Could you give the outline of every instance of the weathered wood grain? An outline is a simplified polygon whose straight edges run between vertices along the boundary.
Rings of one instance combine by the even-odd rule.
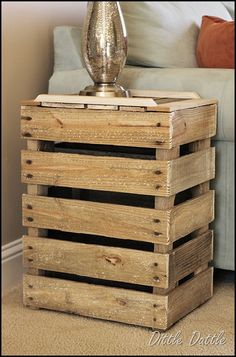
[[[180,99],[178,98],[191,99],[198,99],[201,97],[196,92],[180,91],[170,91],[150,90],[146,90],[134,89],[130,89],[131,96],[134,97],[138,97],[165,98]]]
[[[165,330],[188,313],[199,306],[211,297],[213,285],[212,281],[213,269],[211,268],[206,271],[201,273],[197,276],[174,289],[167,296],[163,296],[124,289],[106,287],[97,285],[81,283],[58,279],[34,276],[28,275],[24,275],[24,304],[28,306],[78,314],[83,316],[87,316],[149,327]]]
[[[147,293],[125,289],[113,288],[96,285],[74,282],[68,280],[64,280],[26,275],[24,277],[24,304],[26,305],[53,310],[68,312],[90,317],[122,322],[130,324],[145,326],[149,327],[165,329],[167,325],[167,297],[161,296],[157,296]]]
[[[214,136],[216,132],[216,106],[212,105],[204,106],[182,110],[171,113],[131,112],[125,107],[120,111],[106,111],[106,115],[100,110],[68,108],[68,104],[66,108],[62,108],[22,107],[21,112],[22,117],[21,124],[21,134],[23,138],[30,136],[33,139],[86,143],[144,147],[170,149],[177,145]],[[102,105],[100,109],[106,109]],[[27,120],[24,118],[31,118]]]
[[[82,143],[101,144],[140,147],[157,147],[161,145],[168,148],[171,147],[170,138],[170,123],[169,114],[161,113],[157,115],[154,113],[107,111],[105,116],[103,111],[99,110],[59,108],[26,107],[20,111],[22,116],[21,125],[21,134],[24,139],[25,134],[30,135],[34,139],[73,142]],[[26,120],[23,118],[31,118],[31,120]]]
[[[212,297],[213,293],[213,268],[209,268],[209,269],[201,273],[192,279],[186,282],[170,292],[168,298],[168,328],[181,318],[189,313]]]
[[[31,195],[23,195],[23,225],[30,227],[53,229],[69,232],[84,233],[99,235],[114,238],[127,239],[150,242],[158,244],[168,244],[188,234],[213,220],[214,215],[213,208],[213,191],[210,192],[181,204],[167,210],[160,210],[154,209],[93,202],[86,201],[33,196]],[[29,205],[32,209],[28,209]]]
[[[31,195],[42,196],[47,196],[48,192],[48,188],[47,186],[31,184],[27,184],[27,193]],[[27,148],[30,150],[37,151],[41,150],[43,151],[45,147],[45,144],[52,149],[52,144],[49,142],[46,143],[42,141],[37,141],[27,140]],[[28,234],[32,236],[32,237],[47,236],[47,230],[42,227],[43,228],[28,227]],[[36,275],[43,275],[43,272],[41,271],[37,268],[28,267],[27,272]],[[28,208],[30,211],[31,207],[29,204]]]
[[[209,137],[208,139],[200,140],[190,143],[189,146],[190,152],[195,152],[206,149],[211,147],[211,140]],[[208,192],[210,189],[210,181],[207,181],[192,188],[192,192],[193,196],[198,196],[201,194]],[[192,233],[194,234],[191,235],[196,236],[207,231],[209,229],[209,225],[208,224],[204,226]]]
[[[181,145],[203,139],[212,137],[216,135],[216,127],[217,105],[209,105],[207,106],[203,106],[196,108],[192,108],[180,110],[172,113],[172,118],[171,122],[173,135],[171,140],[172,146]],[[199,148],[195,150],[196,151],[200,150],[200,146]]]
[[[133,193],[168,197],[189,188],[214,178],[215,174],[215,152],[213,148],[204,150],[169,161],[131,159],[129,158],[107,157],[75,154],[51,153],[28,151],[22,151],[22,182],[30,184],[38,184],[76,188],[93,189],[105,191]],[[31,161],[30,165],[26,162]]]
[[[127,239],[151,242],[157,242],[160,240],[166,240],[169,235],[169,227],[168,223],[169,217],[169,213],[165,211],[158,211],[153,209],[92,202],[80,200],[76,200],[42,197],[36,197],[28,195],[23,195],[23,224],[26,226],[47,228],[70,232],[94,234],[115,238]],[[33,207],[32,211],[27,208],[29,205]]]
[[[28,267],[73,274],[108,280],[119,281],[136,284],[167,288],[169,280],[168,270],[169,264],[169,255],[165,254],[155,254],[151,252],[140,251],[131,249],[113,247],[109,247],[97,245],[77,243],[46,238],[38,238],[23,236],[24,265]]]
[[[73,154],[22,151],[22,182],[67,187],[94,189],[116,192],[121,192],[143,194],[154,194],[167,195],[167,178],[168,162],[161,162],[153,160],[144,160],[114,157],[97,156]],[[26,163],[31,160],[31,165]]]
[[[201,227],[213,221],[214,219],[214,197],[215,195],[213,190],[212,190],[200,196],[187,201],[176,206],[171,210],[170,221],[170,235],[173,241],[185,236],[196,230]]]
[[[202,234],[179,247],[175,249],[171,255],[173,258],[174,263],[173,264],[174,267],[173,272],[175,281],[178,281],[182,279],[186,276],[193,272],[201,266],[205,265],[213,259],[213,231],[210,230]]]
[[[186,190],[199,184],[210,180],[215,178],[215,148],[211,148],[203,150],[187,155],[183,156],[175,160],[172,160],[170,166],[170,182],[168,194],[172,195],[182,191]]]

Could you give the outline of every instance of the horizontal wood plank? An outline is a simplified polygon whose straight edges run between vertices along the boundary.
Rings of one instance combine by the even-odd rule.
[[[57,153],[36,152],[30,151],[22,151],[22,182],[26,183],[78,188],[90,189],[141,194],[166,195],[167,191],[166,185],[167,177],[168,162],[149,160],[144,160],[125,158],[73,154]]]
[[[213,268],[210,268],[188,281],[174,289],[169,293],[168,300],[168,328],[181,318],[198,307],[212,297],[213,293]]]
[[[209,192],[197,198],[192,199],[169,210],[161,210],[145,208],[85,201],[44,197],[29,195],[23,195],[23,224],[28,227],[54,229],[69,232],[92,234],[114,238],[127,239],[156,243],[167,244],[178,239],[212,221],[214,215],[212,206],[213,202],[213,193]]]
[[[215,153],[214,148],[210,148],[169,161],[147,160],[114,157],[73,154],[26,151],[22,150],[22,170],[21,177],[23,183],[49,185],[76,188],[92,189],[104,191],[120,192],[149,195],[162,196],[167,197],[209,180],[215,177]]]
[[[193,108],[181,110],[172,113],[172,118],[171,122],[173,134],[171,140],[172,146],[182,145],[188,143],[194,142],[194,141],[212,137],[216,135],[216,127],[217,105],[209,105],[207,106],[202,106],[197,108]]]
[[[24,263],[25,267],[36,268],[44,270],[54,271],[91,277],[101,279],[126,282],[128,283],[160,287],[161,288],[168,288],[169,274],[168,275],[169,259],[169,255],[123,248],[111,247],[89,244],[78,243],[46,238],[39,238],[24,236],[23,241]]]
[[[59,230],[69,232],[95,234],[114,238],[127,239],[150,242],[157,242],[161,239],[167,241],[169,234],[169,227],[168,223],[169,216],[168,212],[146,208],[134,207],[85,201],[44,197],[39,197],[28,195],[23,195],[23,224],[26,226]]]
[[[213,260],[213,231],[209,231],[197,237],[177,248],[173,251],[172,256],[174,260],[174,267],[173,271],[175,276],[174,279],[176,282],[182,279],[193,272],[200,267],[209,262]]]
[[[165,329],[167,325],[167,297],[163,296],[156,296],[152,294],[124,289],[113,288],[90,284],[81,283],[58,279],[25,275],[24,278],[24,304],[28,306],[53,310],[68,312],[90,317],[122,322],[130,324],[138,325],[156,328]]]
[[[179,238],[183,237],[200,228],[210,223],[214,220],[214,200],[215,192],[212,190],[204,194],[203,194],[198,197],[188,200],[185,202],[176,206],[171,210],[170,219],[170,236],[172,237],[172,241],[178,240]]]
[[[145,97],[141,98],[136,98],[128,97],[130,98],[122,97],[100,97],[92,96],[70,95],[60,95],[44,94],[40,94],[35,100],[38,102],[45,102],[73,104],[99,105],[105,105],[118,106],[122,105],[127,106],[138,106],[153,107],[158,106],[153,99]]]
[[[216,106],[212,105],[204,106],[182,110],[171,113],[128,112],[126,107],[121,111],[107,111],[105,116],[103,110],[96,110],[81,109],[77,109],[73,106],[69,109],[67,103],[67,107],[63,108],[22,107],[21,112],[22,117],[21,124],[21,134],[23,138],[29,138],[43,140],[59,141],[126,146],[170,149],[175,146],[202,139],[214,136],[216,133]],[[105,109],[102,105],[100,109]]]
[[[21,110],[22,121],[21,119],[21,134],[23,138],[28,138],[27,134],[33,139],[85,143],[140,147],[157,147],[161,145],[167,148],[171,148],[170,135],[170,115],[165,113],[156,114],[154,113],[130,112],[107,111],[105,116],[103,111],[99,110],[59,108],[26,107]],[[30,118],[30,120],[25,120],[25,118]]]
[[[97,318],[137,325],[155,328],[156,329],[165,330],[181,318],[205,302],[212,296],[213,282],[213,268],[210,268],[188,281],[174,289],[166,296],[159,295],[124,289],[107,287],[99,285],[89,284],[38,276],[24,275],[24,304],[33,308],[43,308],[58,311],[67,312]]]
[[[181,91],[170,91],[150,90],[146,90],[134,89],[130,89],[131,96],[134,97],[143,97],[162,98],[172,98],[174,102],[174,99],[184,98],[185,99],[198,99],[200,98],[199,94],[195,92]]]
[[[218,103],[218,101],[214,99],[186,99],[188,100],[180,101],[174,101],[170,103],[166,103],[160,104],[156,107],[153,108],[153,111],[162,112],[172,112],[187,109],[194,108],[198,108],[204,106],[213,105]],[[152,110],[152,108],[147,108],[150,110]]]
[[[192,187],[196,186],[201,183],[208,181],[215,178],[215,148],[211,148],[203,150],[187,155],[183,156],[175,160],[172,160],[170,164],[170,175],[168,195],[173,195],[180,192]]]

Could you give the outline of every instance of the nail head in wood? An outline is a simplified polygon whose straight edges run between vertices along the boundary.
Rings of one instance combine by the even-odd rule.
[[[32,135],[30,133],[26,132],[27,133],[22,133],[22,136],[27,137],[32,137]]]
[[[157,276],[156,276],[153,278],[154,280],[155,281],[158,283],[160,282],[160,278]]]
[[[35,220],[31,217],[27,217],[27,221],[32,222]]]
[[[28,116],[21,116],[22,121],[23,120],[30,121],[32,120],[32,117]]]
[[[26,160],[26,162],[29,166],[30,165],[32,164],[32,160]]]
[[[160,219],[154,219],[154,223],[160,223]]]
[[[29,204],[27,205],[27,209],[31,210],[32,208],[33,210],[33,206]]]
[[[33,175],[31,174],[27,174],[26,177],[27,178],[31,179],[32,177],[33,179]]]

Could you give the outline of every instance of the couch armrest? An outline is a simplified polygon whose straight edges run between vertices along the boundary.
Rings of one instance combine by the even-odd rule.
[[[84,67],[81,55],[81,27],[63,26],[59,26],[54,29],[54,72],[80,69]]]

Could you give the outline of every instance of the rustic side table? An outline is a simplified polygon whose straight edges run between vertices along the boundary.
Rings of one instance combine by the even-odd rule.
[[[27,272],[24,276],[24,304],[29,307],[55,310],[165,330],[174,323],[210,298],[213,292],[213,233],[208,224],[214,220],[214,192],[210,190],[209,183],[215,176],[215,151],[210,141],[216,132],[216,120],[217,104],[216,100],[204,100],[186,93],[161,93],[132,91],[133,98],[98,99],[91,97],[67,96],[39,96],[36,101],[22,102],[21,113],[21,137],[27,140],[27,150],[22,150],[22,182],[27,184],[27,194],[23,194],[23,225],[28,227],[28,235],[23,237],[24,253],[24,262]]]

